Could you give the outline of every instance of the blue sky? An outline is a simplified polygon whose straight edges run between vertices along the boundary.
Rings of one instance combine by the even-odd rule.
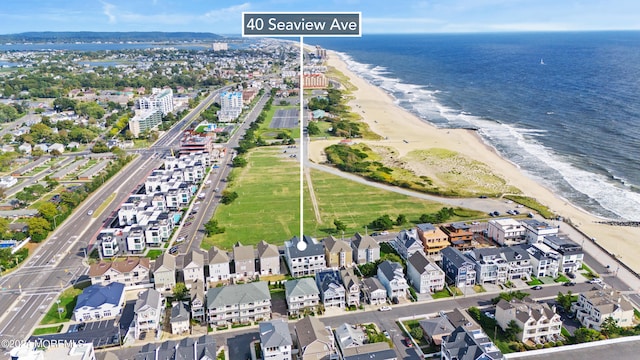
[[[0,4],[0,34],[16,33],[28,31],[182,31],[211,32],[221,34],[241,34],[241,15],[242,11],[277,12],[362,11],[363,34],[382,33],[427,33],[521,31],[636,30],[640,30],[640,0],[431,0],[419,1],[389,0],[269,0],[247,1],[190,0],[78,0],[44,1],[40,0],[3,0]]]

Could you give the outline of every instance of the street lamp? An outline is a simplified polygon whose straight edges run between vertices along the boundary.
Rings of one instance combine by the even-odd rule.
[[[60,214],[58,214],[53,217],[54,225],[54,229],[57,228],[57,224],[56,219],[57,217],[63,215],[61,212]]]

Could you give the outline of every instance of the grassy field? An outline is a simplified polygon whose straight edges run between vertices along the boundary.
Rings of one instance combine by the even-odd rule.
[[[60,333],[63,327],[63,325],[58,325],[56,326],[46,327],[34,329],[33,336],[43,335],[50,334],[55,334]]]
[[[235,242],[239,241],[246,245],[256,244],[262,239],[275,244],[281,244],[286,240],[299,233],[299,163],[283,152],[287,147],[258,147],[247,154],[248,167],[234,169],[233,180],[228,189],[237,192],[239,196],[231,205],[220,205],[214,217],[220,225],[226,228],[225,233],[205,238],[201,246],[206,249],[213,245],[227,249],[231,248]],[[322,237],[335,232],[334,219],[339,219],[347,226],[346,237],[356,232],[364,232],[365,226],[378,217],[387,214],[394,220],[399,214],[404,214],[411,223],[418,223],[421,214],[436,212],[442,208],[442,204],[417,199],[364,185],[339,177],[322,172],[313,170],[311,176],[320,214],[321,222],[317,222],[305,181],[304,218],[304,232],[315,237]],[[460,210],[455,212],[460,216],[454,220],[484,216],[478,212]],[[412,224],[405,224],[400,228],[407,228]]]
[[[69,288],[62,293],[59,298],[60,304],[54,303],[47,313],[45,315],[40,323],[41,325],[56,324],[65,322],[70,320],[73,314],[74,309],[76,304],[78,295],[82,293],[82,289],[78,288]],[[64,308],[64,312],[58,313],[58,307]]]

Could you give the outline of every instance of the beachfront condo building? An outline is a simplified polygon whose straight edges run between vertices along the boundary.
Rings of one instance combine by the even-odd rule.
[[[133,118],[129,120],[129,129],[137,139],[141,133],[145,131],[154,129],[158,127],[158,125],[162,123],[162,114],[161,110],[153,108],[155,109],[150,109],[144,110],[137,112]]]
[[[171,88],[152,88],[152,96],[142,97],[138,98],[136,104],[138,109],[143,110],[161,110],[162,115],[166,115],[174,109],[173,104],[173,92]]]

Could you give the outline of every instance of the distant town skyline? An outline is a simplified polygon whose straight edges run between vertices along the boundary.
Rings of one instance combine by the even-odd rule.
[[[585,0],[573,1],[541,0],[431,0],[424,1],[336,0],[317,2],[295,0],[233,1],[218,2],[199,0],[138,0],[134,1],[114,0],[89,1],[83,0],[67,0],[63,2],[55,2],[38,0],[4,1],[0,13],[0,35],[34,31],[168,31],[210,32],[220,34],[241,34],[241,12],[246,11],[269,12],[321,12],[362,11],[363,34],[386,33],[457,33],[480,32],[531,31],[640,30],[640,2],[633,0]]]

